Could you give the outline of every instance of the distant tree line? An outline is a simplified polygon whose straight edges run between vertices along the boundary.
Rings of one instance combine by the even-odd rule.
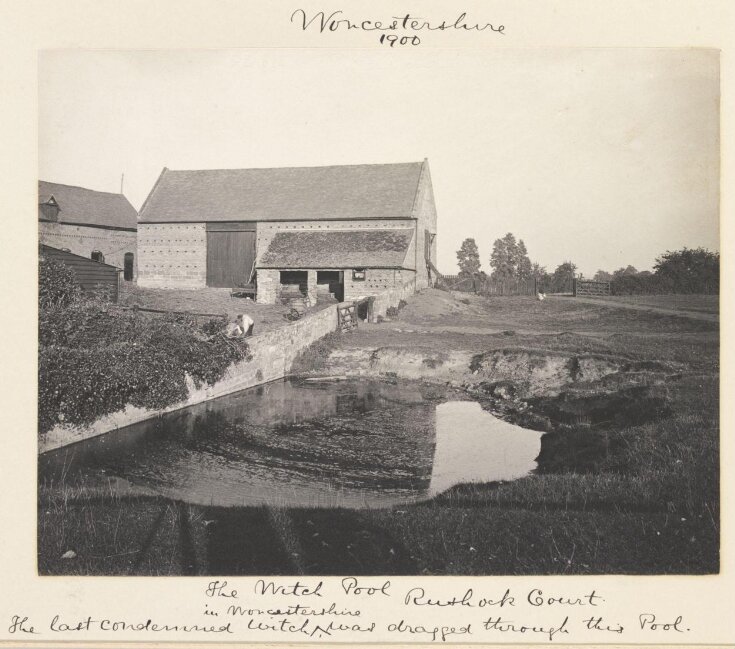
[[[599,269],[593,279],[597,281],[606,281],[611,283],[611,293],[618,295],[685,293],[716,294],[719,290],[720,259],[718,253],[702,248],[691,249],[686,247],[676,251],[668,251],[656,258],[653,271],[639,271],[630,265],[610,273]]]
[[[593,279],[611,283],[611,293],[619,295],[681,293],[719,293],[719,254],[703,248],[692,249],[684,247],[680,250],[666,252],[656,258],[653,271],[639,271],[633,266],[622,267],[611,273],[599,269]],[[494,241],[489,261],[490,275],[482,270],[478,247],[474,238],[465,238],[456,254],[461,277],[473,278],[481,282],[536,279],[540,291],[554,293],[572,291],[572,280],[576,277],[577,267],[572,261],[561,262],[551,274],[544,267],[530,259],[525,243],[509,232],[505,236]]]
[[[524,241],[515,237],[512,233],[507,233],[503,238],[495,239],[489,261],[491,271],[489,275],[482,270],[479,252],[474,238],[466,238],[457,252],[457,259],[461,277],[476,278],[482,282],[487,281],[529,280],[536,279],[540,291],[549,292],[568,292],[572,290],[572,283],[577,266],[569,260],[559,264],[552,274],[547,272],[546,268],[535,262],[531,261]]]

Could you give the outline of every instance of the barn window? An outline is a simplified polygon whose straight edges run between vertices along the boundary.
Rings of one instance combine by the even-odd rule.
[[[124,281],[132,281],[134,273],[134,254],[130,252],[124,254]]]
[[[102,252],[96,250],[91,252],[91,259],[98,262],[103,263],[104,263],[104,256]]]
[[[366,277],[366,271],[363,267],[359,269],[352,269],[352,281],[365,281]]]

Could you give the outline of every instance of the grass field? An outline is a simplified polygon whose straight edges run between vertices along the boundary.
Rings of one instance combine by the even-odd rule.
[[[547,435],[548,453],[535,474],[507,484],[461,484],[429,501],[402,507],[370,510],[195,507],[140,493],[121,495],[99,489],[99,485],[44,489],[39,492],[39,570],[44,574],[668,574],[716,573],[719,569],[719,336],[717,323],[574,302],[571,298],[538,302],[529,298],[490,298],[429,291],[411,299],[395,320],[361,327],[353,334],[332,337],[311,355],[328,369],[328,349],[393,347],[485,351],[508,348],[607,354],[637,361],[659,361],[677,365],[659,387],[665,396],[667,414],[623,423],[569,426]],[[680,308],[714,308],[710,299],[686,295]],[[59,558],[71,548],[79,557],[72,561]]]
[[[682,295],[646,295],[624,296],[614,296],[599,298],[604,301],[627,303],[644,306],[657,307],[669,309],[675,309],[683,311],[691,311],[709,313],[719,313],[719,295],[700,295],[696,294],[692,295],[680,294]]]

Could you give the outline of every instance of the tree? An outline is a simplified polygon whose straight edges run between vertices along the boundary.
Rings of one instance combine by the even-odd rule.
[[[625,276],[634,276],[638,274],[637,269],[631,265],[624,268],[620,268],[613,273],[613,278],[619,278]]]
[[[703,248],[691,249],[685,247],[676,251],[668,251],[657,258],[654,267],[654,275],[670,283],[677,291],[688,292],[716,292],[719,288],[719,276],[720,254]]]
[[[546,268],[535,262],[531,264],[531,277],[543,277],[548,275]]]
[[[531,275],[536,281],[537,290],[541,292],[547,292],[549,287],[551,284],[551,277],[544,266],[542,266],[538,263],[535,262],[531,264]]]
[[[532,264],[528,255],[525,243],[519,239],[517,247],[517,261],[516,274],[519,279],[528,279],[532,277]]]
[[[480,260],[478,248],[474,238],[467,238],[462,243],[460,248],[457,252],[458,265],[460,270],[460,275],[466,275],[473,276],[479,272],[480,266]]]
[[[550,279],[551,281],[551,286],[549,291],[554,293],[567,292],[571,291],[573,281],[577,267],[570,261],[566,261],[559,265],[555,270]]]
[[[610,273],[602,270],[598,270],[593,278],[594,281],[603,282],[609,282],[613,279],[613,275]]]
[[[518,245],[514,236],[512,233],[507,233],[502,239],[498,239],[494,242],[490,260],[490,265],[493,271],[490,277],[501,280],[511,278],[517,276],[518,252]]]

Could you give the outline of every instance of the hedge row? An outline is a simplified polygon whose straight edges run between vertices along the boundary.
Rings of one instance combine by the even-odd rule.
[[[233,362],[250,358],[246,341],[227,339],[223,334],[225,320],[211,319],[200,326],[194,317],[170,314],[150,314],[120,309],[98,297],[83,294],[75,284],[73,276],[55,267],[60,265],[42,261],[39,301],[39,433],[46,432],[58,424],[86,425],[103,416],[123,409],[127,404],[153,409],[165,408],[187,397],[187,375],[196,386],[217,382]]]
[[[662,294],[719,294],[719,276],[705,279],[695,278],[674,278],[651,274],[649,275],[626,275],[615,278],[611,282],[611,294],[616,295],[639,295]]]
[[[222,335],[223,323],[215,319],[198,328],[194,318],[162,315],[153,317],[136,312],[105,308],[93,302],[86,302],[75,306],[42,311],[40,321],[39,378],[39,432],[46,432],[58,423],[82,425],[91,423],[102,416],[124,409],[127,404],[153,409],[165,408],[187,397],[186,376],[191,377],[195,385],[212,384],[221,378],[232,363],[250,357],[245,341],[227,339]]]

